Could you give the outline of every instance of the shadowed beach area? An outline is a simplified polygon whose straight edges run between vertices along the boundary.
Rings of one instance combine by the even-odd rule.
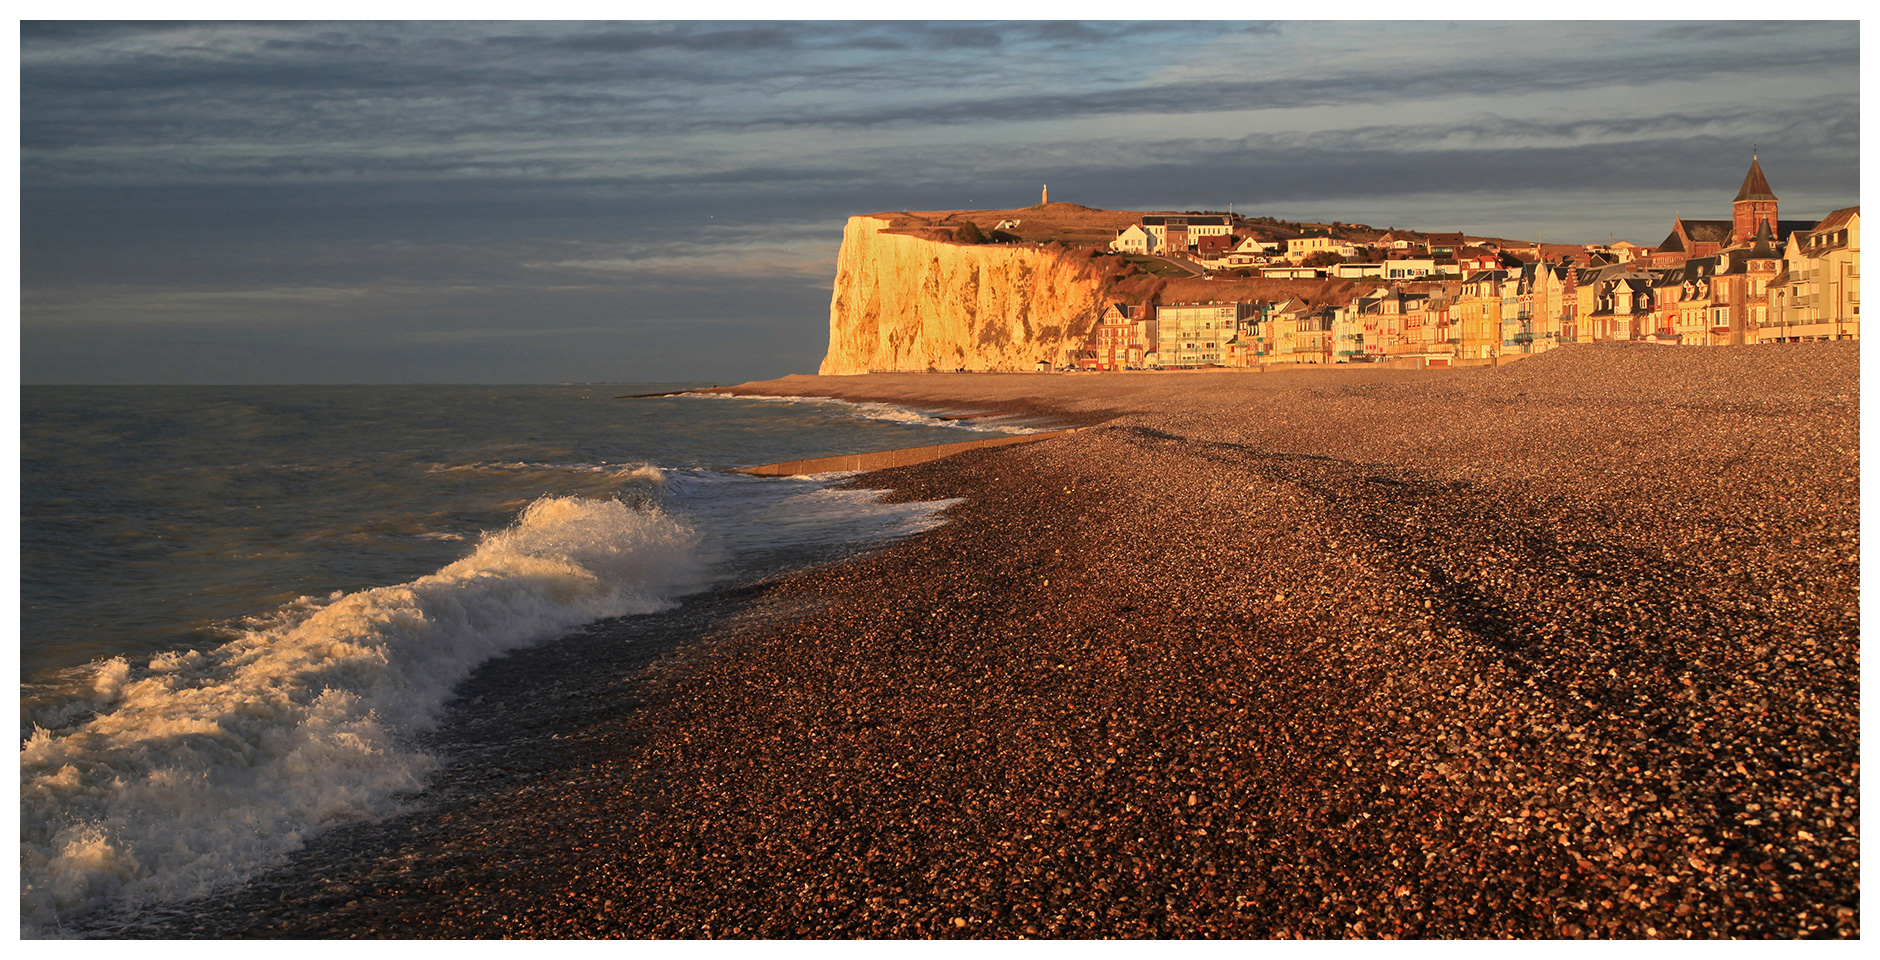
[[[729,389],[1044,416],[1087,430],[857,476],[901,499],[961,498],[945,525],[870,554],[696,599],[672,615],[618,621],[484,666],[461,694],[490,721],[439,741],[450,767],[415,814],[316,839],[295,869],[129,935],[647,937],[1858,937],[1858,344],[1824,343],[1705,349],[1620,344],[1566,347],[1495,369],[796,377]]]

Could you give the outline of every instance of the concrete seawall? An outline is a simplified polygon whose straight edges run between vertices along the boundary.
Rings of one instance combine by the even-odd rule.
[[[1055,431],[971,440],[958,442],[785,462],[740,468],[733,472],[759,476],[788,476],[833,472],[867,471],[926,462],[973,449],[1031,442],[1073,434],[1085,428],[1080,427]]]

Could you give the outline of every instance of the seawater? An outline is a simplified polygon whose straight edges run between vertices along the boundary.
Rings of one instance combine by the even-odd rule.
[[[835,477],[760,479],[726,472],[738,466],[1029,430],[987,421],[949,421],[891,405],[690,396],[618,399],[692,384],[616,384],[518,387],[26,387],[22,392],[21,904],[24,935],[82,932],[88,918],[203,895],[277,863],[326,826],[392,814],[438,764],[413,739],[433,728],[454,687],[484,660],[606,618],[667,610],[687,594],[932,527],[946,502],[882,504],[872,491],[835,489]]]

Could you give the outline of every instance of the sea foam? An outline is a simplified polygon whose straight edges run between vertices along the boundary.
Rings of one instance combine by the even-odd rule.
[[[660,610],[707,583],[715,557],[692,523],[665,512],[651,497],[605,500],[553,497],[536,501],[507,529],[484,535],[470,556],[414,581],[302,602],[215,649],[167,653],[138,665],[119,657],[90,665],[79,690],[39,711],[21,752],[21,903],[25,935],[55,935],[84,918],[202,894],[278,863],[325,825],[386,815],[438,765],[410,739],[434,726],[454,686],[486,659],[598,619]]]
[[[968,417],[960,419],[947,419],[900,405],[867,401],[850,401],[833,398],[806,396],[712,394],[708,393],[687,393],[676,395],[688,398],[721,399],[814,406],[839,411],[846,415],[862,419],[982,433],[999,433],[1019,435],[1043,432],[1054,428],[1049,427],[1006,423],[1006,415]]]

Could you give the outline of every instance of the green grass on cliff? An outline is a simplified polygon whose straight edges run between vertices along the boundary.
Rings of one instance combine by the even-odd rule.
[[[1171,278],[1182,278],[1190,276],[1190,273],[1164,260],[1154,257],[1124,254],[1123,259],[1139,268],[1143,272],[1155,276]]]

